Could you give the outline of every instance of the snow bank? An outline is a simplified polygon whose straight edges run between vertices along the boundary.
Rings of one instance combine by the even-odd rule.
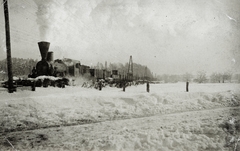
[[[0,103],[0,133],[5,133],[14,131],[53,127],[57,127],[67,125],[74,125],[99,122],[100,121],[114,121],[120,119],[131,119],[141,117],[148,117],[156,115],[161,115],[184,112],[218,108],[238,105],[240,96],[239,84],[205,84],[192,84],[190,88],[190,92],[184,92],[184,83],[164,85],[150,85],[150,93],[145,92],[145,85],[127,87],[125,93],[120,89],[107,87],[100,91],[93,89],[88,89],[80,87],[66,87],[65,89],[57,88],[37,88],[35,92],[23,90],[18,90],[16,93],[10,94],[4,91],[0,91],[1,98]],[[84,149],[89,150],[177,150],[203,150],[207,149],[214,150],[219,150],[222,148],[223,140],[221,137],[225,135],[222,130],[218,128],[216,124],[210,122],[206,123],[201,123],[188,121],[190,124],[186,127],[176,124],[171,127],[160,127],[146,133],[144,126],[148,126],[145,120],[141,129],[134,129],[135,126],[120,127],[113,135],[107,134],[103,136],[99,140],[95,139],[91,141],[84,140]],[[188,145],[194,141],[195,145]]]
[[[137,90],[144,90],[144,86],[132,87],[127,88],[125,94],[122,90],[114,88],[106,88],[102,91],[98,91],[95,89],[87,89],[79,87],[68,87],[64,89],[54,88],[37,88],[37,92],[25,91],[19,91],[16,93],[10,94],[1,92],[0,111],[1,118],[0,131],[13,131],[17,129],[32,129],[33,127],[43,127],[59,125],[63,125],[80,124],[87,121],[92,122],[128,118],[149,116],[157,114],[164,114],[194,110],[198,110],[216,108],[220,107],[237,105],[240,102],[236,102],[231,98],[235,98],[237,93],[232,94],[235,90],[228,90],[224,92],[214,92],[210,93],[204,92],[192,92],[188,93],[184,92],[157,92],[158,85],[154,85],[152,89],[154,89],[152,93],[148,93],[139,91]]]

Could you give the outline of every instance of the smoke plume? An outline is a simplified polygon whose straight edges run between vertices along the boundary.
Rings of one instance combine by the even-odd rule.
[[[163,73],[178,73],[193,72],[197,70],[205,70],[209,72],[225,70],[236,66],[239,62],[239,29],[238,23],[239,19],[239,13],[231,9],[238,10],[239,2],[221,4],[214,1],[204,2],[187,0],[183,2],[158,0],[149,0],[149,3],[142,0],[135,1],[123,0],[40,0],[33,0],[37,6],[37,21],[39,28],[41,39],[51,42],[51,49],[54,49],[55,55],[60,54],[59,47],[63,56],[82,61],[86,64],[95,64],[106,61],[123,63],[128,61],[129,56],[132,55],[136,63],[140,63],[149,66],[154,72]],[[234,65],[231,64],[233,58],[236,60]],[[232,54],[234,50],[237,50],[236,56]],[[229,19],[229,17],[233,18],[236,20]]]
[[[37,23],[39,26],[40,36],[41,40],[51,41],[54,39],[55,33],[53,32],[57,32],[59,29],[62,23],[66,20],[67,16],[64,5],[63,5],[67,0],[64,1],[64,0],[59,1],[55,0],[34,0],[38,8],[36,13],[37,17]]]

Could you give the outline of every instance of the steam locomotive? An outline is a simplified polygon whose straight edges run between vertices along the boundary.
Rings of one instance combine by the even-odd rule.
[[[81,65],[80,61],[75,60],[66,58],[53,60],[53,52],[48,52],[50,44],[51,43],[42,41],[38,43],[39,48],[41,56],[41,61],[39,61],[33,69],[32,72],[33,73],[29,75],[29,77],[34,78],[41,76],[53,76],[57,77],[74,76],[79,76],[80,74],[84,74],[89,72],[90,67],[89,66]]]
[[[53,52],[48,52],[50,44],[49,42],[41,41],[42,42],[38,42],[38,44],[41,56],[41,61],[39,61],[33,69],[31,74],[29,76],[30,78],[34,78],[39,79],[39,77],[44,76],[62,77],[63,78],[71,76],[72,77],[77,77],[81,75],[87,75],[90,80],[97,81],[101,79],[107,80],[105,81],[111,80],[112,83],[122,83],[122,81],[129,81],[128,79],[124,78],[124,76],[118,73],[118,70],[115,70],[109,71],[105,69],[90,69],[90,67],[85,65],[81,65],[80,61],[66,58],[53,60]]]

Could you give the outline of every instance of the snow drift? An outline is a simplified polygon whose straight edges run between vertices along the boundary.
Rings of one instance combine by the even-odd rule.
[[[104,121],[113,121],[117,120],[150,117],[158,115],[162,115],[183,113],[189,111],[193,111],[211,109],[234,106],[239,106],[240,93],[238,84],[216,84],[208,85],[192,84],[189,93],[182,91],[176,91],[185,84],[179,83],[177,84],[171,84],[151,85],[151,93],[145,93],[145,85],[127,87],[126,92],[119,89],[107,87],[100,91],[93,89],[89,89],[78,87],[68,87],[64,89],[56,88],[37,88],[36,92],[21,90],[13,94],[9,94],[5,91],[1,91],[0,112],[0,133],[6,134],[10,132],[35,129],[76,125],[90,123],[96,123]],[[82,149],[89,150],[173,150],[177,148],[181,150],[198,150],[198,145],[203,150],[210,147],[212,149],[217,150],[222,148],[223,139],[219,139],[225,134],[220,129],[212,127],[214,123],[197,123],[199,122],[191,123],[189,120],[189,125],[195,125],[191,128],[190,126],[178,128],[179,125],[172,124],[172,126],[158,131],[154,130],[150,131],[146,134],[144,130],[129,132],[129,128],[132,129],[137,125],[127,128],[121,127],[117,134],[105,136],[103,142],[96,140],[91,141]],[[187,148],[190,139],[196,140],[195,148]],[[175,122],[170,119],[166,122]]]

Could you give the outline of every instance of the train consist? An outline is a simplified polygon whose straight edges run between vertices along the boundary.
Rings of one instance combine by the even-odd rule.
[[[123,80],[128,82],[132,79],[128,79],[124,76],[118,73],[118,70],[115,70],[109,71],[105,69],[98,69],[90,68],[89,66],[83,65],[79,62],[81,61],[66,58],[53,60],[53,52],[49,51],[49,47],[51,43],[42,41],[38,43],[39,48],[41,56],[41,60],[39,61],[33,69],[31,75],[30,73],[29,78],[36,78],[34,79],[44,76],[50,76],[62,78],[71,77],[76,77],[83,76],[94,81],[98,81],[101,79],[113,83],[122,83]]]
[[[41,56],[41,60],[33,67],[32,72],[28,75],[28,79],[23,79],[19,78],[19,79],[13,81],[15,87],[27,86],[31,86],[33,91],[35,90],[35,87],[46,87],[51,86],[63,88],[73,82],[78,77],[83,77],[87,80],[92,81],[91,84],[85,81],[83,85],[87,87],[91,87],[100,88],[105,85],[109,84],[109,86],[113,86],[121,88],[132,84],[133,80],[133,71],[128,70],[128,74],[121,73],[117,70],[112,70],[110,71],[106,69],[92,68],[86,65],[81,65],[80,61],[67,58],[53,60],[53,52],[49,51],[50,42],[40,41],[38,44]],[[8,83],[7,81],[3,83],[2,82],[2,86],[8,88]],[[133,65],[129,68],[133,69]],[[129,64],[133,64],[130,61]]]

